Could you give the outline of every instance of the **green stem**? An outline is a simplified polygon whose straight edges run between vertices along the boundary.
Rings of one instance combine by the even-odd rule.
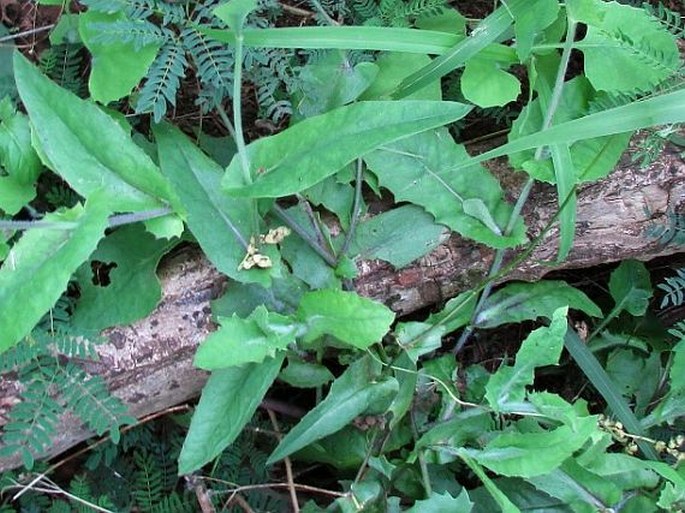
[[[302,227],[281,207],[278,204],[274,203],[272,209],[281,220],[304,240],[329,266],[334,267],[336,266],[336,259],[325,248],[320,245],[317,240]]]
[[[576,33],[576,23],[569,20],[568,28],[551,98],[547,107],[541,130],[547,130],[552,124],[553,118],[561,100],[565,78]],[[474,310],[468,326],[464,329],[453,350],[454,354],[459,353],[468,340],[473,331],[473,324],[492,291],[495,282],[490,280],[484,289]],[[515,227],[518,218],[530,194],[534,182],[534,178],[529,178],[521,192],[504,231],[504,236],[509,236]],[[506,249],[498,249],[487,276],[491,278],[498,274],[503,264]],[[536,161],[541,158],[544,148],[540,146],[536,150],[534,157]]]
[[[233,115],[235,126],[235,140],[240,160],[243,173],[243,177],[246,185],[252,184],[252,176],[244,138],[242,122],[242,112],[241,99],[243,48],[244,37],[241,30],[235,35],[235,56],[232,105],[233,105]]]
[[[73,229],[79,226],[78,222],[67,221],[31,220],[33,221],[21,220],[0,220],[0,230],[26,230],[34,228],[44,228],[66,230]],[[173,212],[169,207],[162,208],[132,213],[114,215],[109,217],[108,226],[110,228],[165,216]]]
[[[337,258],[338,264],[345,255],[354,236],[359,219],[361,208],[363,177],[363,164],[362,159],[357,159],[357,169],[355,187],[355,194],[352,212],[352,216],[349,229],[347,233],[343,244]]]

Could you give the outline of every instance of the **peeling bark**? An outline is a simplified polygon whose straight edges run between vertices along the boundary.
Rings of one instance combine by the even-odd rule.
[[[105,376],[113,393],[129,405],[131,414],[139,418],[197,396],[208,375],[192,367],[192,357],[197,346],[214,328],[208,303],[230,285],[206,260],[197,248],[187,248],[164,260],[159,271],[163,289],[162,301],[148,317],[129,326],[108,329],[103,333],[110,342],[99,346],[100,361],[86,363],[87,371]],[[530,258],[517,267],[508,279],[536,280],[553,270],[587,267],[630,258],[648,260],[682,251],[682,247],[661,246],[646,236],[645,231],[652,223],[665,223],[666,211],[685,212],[685,165],[674,148],[667,148],[655,163],[645,169],[640,169],[630,162],[630,153],[625,154],[617,169],[607,178],[584,186],[579,190],[576,239],[574,247],[567,261],[555,264],[558,232],[556,228],[550,231]],[[486,275],[495,251],[453,235],[432,253],[400,271],[381,261],[363,261],[358,263],[359,275],[355,282],[356,290],[363,295],[383,302],[401,315],[445,300],[474,285]],[[533,192],[524,213],[531,240],[542,230],[557,208],[554,188],[540,184]],[[75,418],[66,415],[48,454],[53,457],[90,436]],[[501,159],[487,165],[499,178],[508,194],[514,197],[525,177],[508,169]],[[20,384],[6,379],[0,385],[0,418],[18,398]],[[18,459],[0,459],[0,472],[19,465]]]

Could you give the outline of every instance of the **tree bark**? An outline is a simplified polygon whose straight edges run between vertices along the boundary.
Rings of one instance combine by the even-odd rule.
[[[199,394],[208,374],[192,367],[192,358],[197,346],[214,328],[209,303],[226,288],[230,291],[230,283],[211,267],[198,248],[186,248],[164,260],[159,270],[163,291],[162,301],[149,316],[132,325],[108,329],[103,333],[110,341],[97,347],[101,361],[83,363],[87,371],[104,376],[113,393],[129,405],[131,414],[139,418],[188,400]],[[630,161],[630,151],[624,155],[616,170],[607,178],[581,187],[578,194],[577,224],[574,248],[565,262],[556,262],[558,231],[553,228],[528,259],[517,266],[507,279],[537,280],[552,270],[586,267],[632,258],[646,260],[683,251],[683,247],[663,246],[645,234],[649,225],[666,223],[666,212],[685,212],[685,165],[676,149],[668,146],[656,162],[643,170]],[[443,301],[477,284],[487,273],[495,251],[453,235],[430,254],[400,271],[381,261],[358,261],[359,276],[355,281],[356,290],[363,295],[385,303],[400,315]],[[531,241],[555,214],[557,203],[554,187],[538,184],[523,212]],[[92,435],[73,416],[65,415],[51,448],[45,456],[55,456]],[[508,169],[503,159],[487,164],[491,171],[497,175],[511,199],[515,198],[526,177]],[[0,426],[10,406],[20,400],[21,383],[5,379],[0,385]],[[0,458],[0,471],[19,466],[18,458]],[[516,258],[512,251],[508,258]]]

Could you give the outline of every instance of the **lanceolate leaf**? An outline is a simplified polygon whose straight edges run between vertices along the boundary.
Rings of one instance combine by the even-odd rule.
[[[490,328],[508,323],[517,323],[526,320],[535,320],[540,317],[551,319],[555,310],[564,306],[581,311],[593,317],[601,317],[603,311],[582,292],[563,281],[542,281],[533,283],[510,283],[490,296],[475,319],[475,326],[482,328]]]
[[[168,184],[150,158],[130,138],[121,126],[94,104],[81,99],[52,82],[17,52],[14,58],[14,68],[17,85],[22,101],[29,114],[36,139],[50,166],[67,181],[72,188],[86,198],[99,189],[105,189],[108,195],[99,199],[110,205],[113,211],[134,211],[158,208],[168,202],[179,212],[180,207]]]
[[[168,177],[181,198],[186,209],[188,226],[206,254],[219,271],[238,281],[245,282],[256,282],[266,285],[270,283],[269,269],[261,269],[239,270],[240,263],[245,256],[250,237],[250,225],[253,215],[252,204],[248,199],[227,197],[222,191],[220,185],[222,169],[176,128],[168,124],[160,124],[153,129],[159,146],[160,164],[164,175]]]
[[[253,184],[239,188],[232,187],[233,177],[240,175],[240,160],[235,156],[226,173],[224,183],[233,195],[247,197],[282,197],[302,191],[336,172],[355,159],[385,144],[458,120],[467,114],[472,107],[454,102],[417,101],[393,102],[389,101],[361,102],[340,108],[316,117],[309,118],[274,136],[260,139],[247,147],[249,159],[256,178]]]
[[[409,201],[422,207],[434,216],[436,221],[445,225],[464,236],[497,248],[514,246],[525,241],[524,224],[519,220],[511,236],[506,237],[501,234],[511,214],[511,207],[503,201],[501,189],[498,182],[488,171],[477,165],[454,170],[454,164],[470,158],[463,147],[455,143],[446,129],[422,133],[383,147],[363,157],[369,167],[378,177],[381,185],[392,191],[398,201]]]
[[[261,363],[251,363],[243,366],[224,369],[213,372],[203,390],[200,401],[196,409],[178,461],[178,472],[182,475],[195,471],[216,457],[235,440],[254,413],[269,388],[277,376],[284,358],[284,354],[277,354],[275,358],[265,360]]]
[[[99,193],[92,196],[85,208],[78,206],[61,214],[48,214],[43,219],[47,222],[63,223],[66,229],[54,227],[36,228],[27,231],[13,247],[0,270],[0,352],[4,351],[26,336],[42,317],[54,304],[66,288],[71,276],[95,249],[106,228],[110,211],[103,196]]]
[[[351,365],[332,385],[328,396],[304,417],[282,440],[269,458],[267,464],[273,463],[322,438],[336,432],[364,412],[379,413],[387,408],[398,389],[398,382],[393,378],[376,381],[378,377],[378,364],[366,356]]]

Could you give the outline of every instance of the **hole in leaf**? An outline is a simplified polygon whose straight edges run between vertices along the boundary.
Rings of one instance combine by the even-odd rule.
[[[94,260],[90,264],[93,275],[92,278],[92,283],[97,286],[107,287],[111,282],[110,275],[109,277],[111,271],[118,266],[115,262],[110,262],[108,263],[100,261]]]

